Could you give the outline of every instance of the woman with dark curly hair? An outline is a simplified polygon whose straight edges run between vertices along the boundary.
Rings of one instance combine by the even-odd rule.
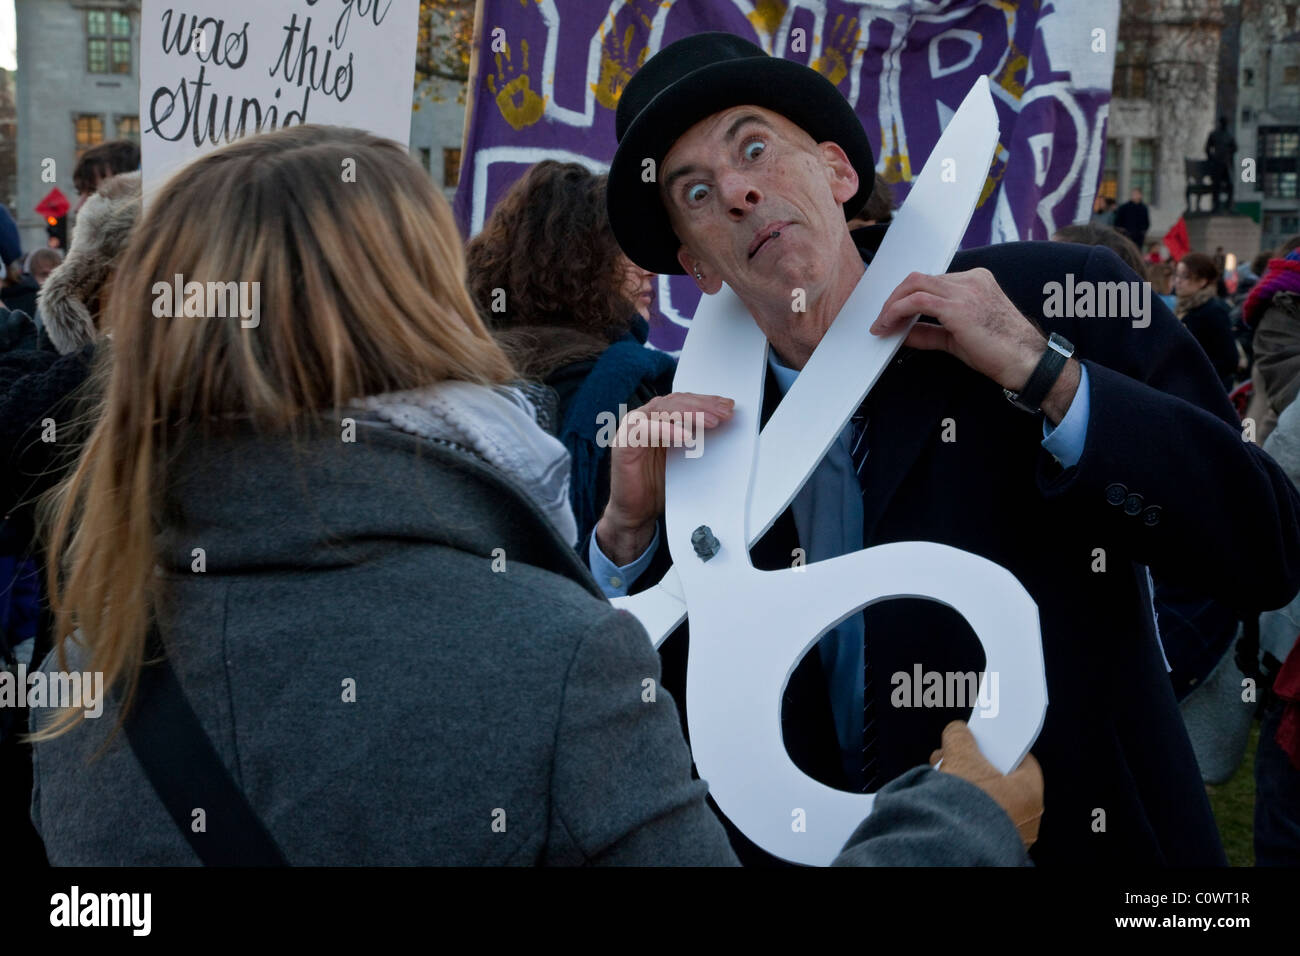
[[[484,317],[520,372],[553,388],[559,397],[558,434],[573,459],[570,493],[581,542],[593,528],[609,495],[609,450],[596,442],[603,413],[621,414],[669,391],[676,362],[667,354],[645,347],[654,275],[633,265],[622,253],[608,223],[605,201],[606,178],[578,164],[546,160],[535,165],[500,199],[481,232],[467,245],[468,283]]]

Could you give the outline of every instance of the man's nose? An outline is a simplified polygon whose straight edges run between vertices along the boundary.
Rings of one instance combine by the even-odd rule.
[[[761,192],[748,175],[738,171],[728,171],[719,178],[719,189],[728,208],[729,215],[738,220],[742,219],[752,211],[762,199]]]

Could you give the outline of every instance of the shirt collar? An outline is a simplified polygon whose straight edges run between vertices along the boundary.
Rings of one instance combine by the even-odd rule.
[[[778,389],[783,397],[787,393],[799,375],[799,371],[788,367],[779,361],[773,348],[769,344],[768,353],[768,360],[769,366],[775,377]]]

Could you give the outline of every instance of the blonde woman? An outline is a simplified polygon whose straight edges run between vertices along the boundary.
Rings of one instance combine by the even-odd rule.
[[[183,864],[223,861],[221,847],[271,844],[255,862],[386,864],[735,863],[723,830],[705,804],[706,784],[693,778],[671,698],[646,703],[644,688],[659,677],[657,659],[639,624],[608,606],[573,551],[565,449],[532,421],[527,400],[505,385],[515,373],[480,321],[465,286],[462,248],[445,202],[400,145],[354,131],[305,125],[236,143],[197,159],[154,197],[118,272],[109,305],[113,355],[100,416],[81,460],[53,503],[50,582],[61,641],[45,668],[103,675],[107,698],[98,717],[89,708],[34,712],[37,780],[32,812],[53,864]],[[215,812],[213,787],[188,799],[186,776],[157,768],[207,746],[194,737],[151,751],[139,728],[157,731],[164,666],[191,710],[246,818]],[[1019,850],[1015,827],[992,799],[958,778],[926,769],[932,799],[973,803],[972,837],[987,860]],[[236,283],[222,315],[206,308],[208,283]],[[191,308],[190,283],[203,283],[205,315]],[[195,835],[191,807],[203,807],[206,838]],[[339,174],[354,163],[355,183]]]

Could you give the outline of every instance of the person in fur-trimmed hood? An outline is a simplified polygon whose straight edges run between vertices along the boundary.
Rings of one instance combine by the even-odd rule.
[[[120,174],[104,181],[95,194],[84,203],[77,217],[71,249],[64,263],[52,273],[38,298],[38,317],[55,349],[62,355],[73,353],[97,338],[97,318],[102,309],[102,299],[119,255],[125,247],[140,214],[141,178],[138,172]]]
[[[39,330],[35,349],[15,349],[0,358],[0,458],[5,466],[0,484],[0,508],[7,517],[8,537],[12,539],[15,529],[30,529],[30,513],[34,498],[55,484],[61,475],[60,464],[76,454],[70,443],[75,403],[67,401],[88,378],[101,331],[97,326],[107,287],[140,213],[140,174],[130,172],[105,181],[79,212],[69,255],[42,286],[37,307]],[[53,421],[54,440],[40,440]]]

